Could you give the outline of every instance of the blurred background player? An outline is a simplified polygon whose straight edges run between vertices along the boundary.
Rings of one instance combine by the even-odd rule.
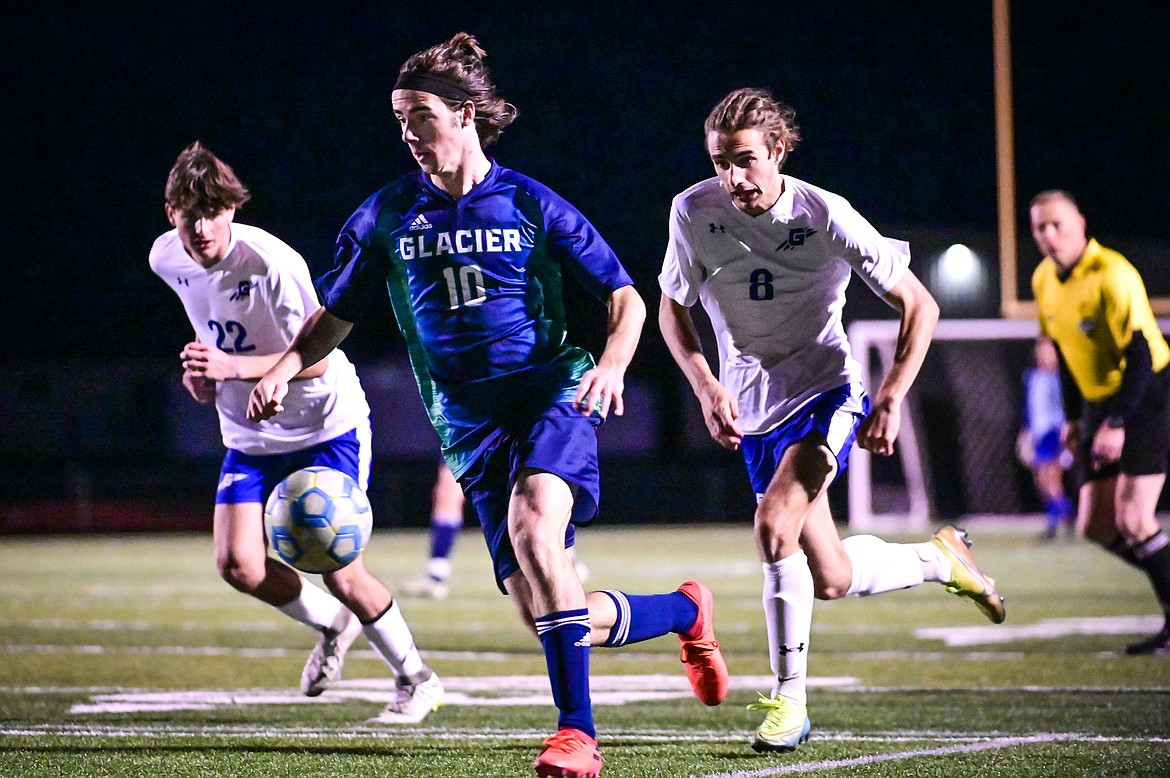
[[[1149,579],[1165,618],[1164,628],[1151,637],[1128,646],[1126,653],[1170,655],[1170,541],[1154,515],[1165,480],[1170,440],[1170,369],[1170,351],[1151,309],[1145,286],[1137,270],[1120,254],[1087,237],[1086,221],[1071,193],[1049,189],[1033,197],[1029,211],[1032,237],[1044,258],[1032,275],[1032,287],[1038,309],[1040,333],[1055,342],[1072,381],[1066,383],[1066,442],[1077,453],[1078,511],[1077,526],[1085,537],[1143,571]]]
[[[1016,445],[1017,454],[1023,464],[1030,470],[1045,513],[1046,523],[1043,538],[1055,539],[1063,525],[1068,534],[1075,532],[1075,508],[1065,489],[1064,473],[1071,465],[1073,457],[1064,445],[1063,432],[1065,417],[1063,403],[1059,358],[1052,340],[1040,336],[1034,341],[1033,366],[1026,370],[1023,376],[1024,401],[1022,407],[1022,422]]]
[[[429,555],[425,568],[414,576],[404,580],[397,587],[398,595],[441,600],[448,596],[452,565],[450,558],[464,521],[465,499],[461,488],[445,461],[440,459],[436,480],[432,492],[429,538]],[[575,546],[566,549],[582,583],[588,582],[589,570],[578,557]]]
[[[499,96],[476,38],[463,33],[410,57],[400,69],[391,103],[402,137],[421,169],[393,181],[365,201],[342,229],[335,248],[335,266],[317,282],[326,306],[309,318],[283,356],[256,385],[249,403],[249,418],[264,419],[282,411],[289,379],[339,345],[356,322],[373,315],[387,288],[424,403],[443,445],[443,455],[480,518],[497,582],[541,644],[558,717],[556,733],[546,739],[533,767],[539,776],[590,778],[602,770],[589,688],[590,646],[622,646],[674,632],[680,638],[682,659],[695,694],[707,705],[719,704],[727,693],[727,672],[713,629],[713,598],[705,585],[687,580],[674,592],[641,596],[615,591],[585,593],[565,549],[573,544],[576,525],[590,523],[598,510],[599,482],[596,429],[610,412],[622,415],[625,371],[635,352],[645,318],[645,305],[611,247],[576,208],[545,186],[490,159],[484,151],[516,117],[516,108]],[[562,297],[565,273],[608,307],[607,338],[600,358],[567,343]]]
[[[388,723],[413,723],[421,720],[443,700],[442,682],[420,658],[411,633],[388,589],[365,568],[362,555],[340,570],[322,575],[328,593],[267,553],[262,506],[272,489],[291,472],[312,465],[329,466],[349,474],[364,490],[368,484],[370,453],[369,409],[353,365],[339,349],[295,376],[285,400],[286,415],[279,424],[246,420],[247,399],[258,378],[277,361],[306,318],[320,307],[304,259],[284,242],[257,227],[234,223],[235,212],[251,197],[232,169],[196,140],[178,156],[165,187],[165,210],[174,229],[157,238],[148,257],[152,270],[178,294],[196,335],[181,351],[183,385],[198,402],[216,405],[226,452],[216,493],[213,529],[216,562],[222,578],[238,590],[272,606],[322,635],[304,668],[300,689],[308,696],[319,695],[340,677],[346,651],[362,632],[395,673],[399,689],[378,720]]]
[[[716,173],[673,198],[668,245],[661,273],[660,330],[698,399],[711,437],[726,448],[742,450],[757,503],[753,530],[764,574],[763,600],[774,688],[750,708],[766,714],[750,741],[756,751],[792,751],[809,736],[806,679],[814,599],[875,594],[935,581],[972,600],[993,623],[1004,621],[1004,606],[993,581],[979,572],[968,551],[965,532],[948,526],[924,543],[894,544],[868,534],[841,539],[829,509],[827,488],[844,469],[854,441],[875,454],[891,455],[900,426],[902,402],[922,364],[938,315],[938,305],[909,268],[909,246],[885,238],[841,197],[779,172],[799,138],[792,110],[763,89],[738,89],[725,96],[711,111],[704,125],[705,144]],[[840,317],[853,271],[902,316],[894,360],[872,402],[859,382],[860,367],[851,355]],[[711,322],[719,352],[719,378],[709,368],[689,307],[700,300]]]

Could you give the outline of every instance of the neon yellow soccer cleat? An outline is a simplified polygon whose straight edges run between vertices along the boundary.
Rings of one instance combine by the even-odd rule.
[[[966,531],[949,525],[938,531],[932,538],[932,543],[939,548],[949,561],[952,569],[951,581],[945,584],[947,591],[971,599],[992,623],[999,624],[1005,620],[1006,613],[1003,599],[997,591],[994,579],[982,574],[976,565],[969,550],[971,543],[967,536]]]
[[[758,711],[762,710],[767,711],[765,719],[753,734],[750,740],[751,747],[758,752],[791,752],[808,739],[811,728],[806,707],[778,696],[770,699],[760,695],[759,701],[748,706],[748,710]]]

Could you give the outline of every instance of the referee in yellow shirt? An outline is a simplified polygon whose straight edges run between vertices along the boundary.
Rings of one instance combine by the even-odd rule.
[[[1030,205],[1031,234],[1044,257],[1031,278],[1038,309],[1040,332],[1058,345],[1066,381],[1064,441],[1077,456],[1079,491],[1078,528],[1084,536],[1147,574],[1167,621],[1153,637],[1126,647],[1126,654],[1170,654],[1170,541],[1157,522],[1154,512],[1165,480],[1170,442],[1170,349],[1160,331],[1139,272],[1122,256],[1086,236],[1086,221],[1072,195],[1062,190],[1047,190],[1035,196]]]

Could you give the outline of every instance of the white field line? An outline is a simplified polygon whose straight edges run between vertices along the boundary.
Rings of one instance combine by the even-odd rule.
[[[291,737],[312,740],[371,740],[408,737],[445,740],[514,741],[540,740],[548,736],[545,729],[532,729],[424,727],[420,726],[390,728],[365,726],[331,729],[319,727],[224,725],[205,726],[177,725],[14,724],[0,723],[0,736],[19,737],[137,738],[150,739],[175,738],[211,738],[256,739]],[[1023,736],[1012,736],[1001,733],[956,733],[924,731],[862,733],[819,731],[814,732],[814,739],[820,741],[869,743],[930,742],[952,744],[929,750],[918,750],[833,762],[815,763],[823,770],[825,765],[840,766],[914,756],[954,753],[1035,742],[1069,741],[1100,743],[1170,743],[1170,737],[1150,738],[1094,735],[1086,733],[1045,733]],[[746,742],[745,733],[737,731],[704,730],[620,729],[608,730],[603,727],[598,732],[602,745],[684,742]],[[705,778],[740,778],[778,774],[767,770],[713,775]],[[814,764],[776,766],[783,772],[799,767],[810,768]]]
[[[1033,624],[934,627],[917,629],[914,634],[920,640],[937,640],[949,647],[961,648],[1024,641],[1046,640],[1077,635],[1139,635],[1153,633],[1162,625],[1162,617],[1123,615],[1109,617],[1067,618],[1045,619]],[[281,657],[300,653],[300,649],[272,648],[228,648],[219,646],[126,646],[33,644],[1,646],[0,651],[11,653],[54,653],[221,656],[240,656],[260,658]],[[852,660],[903,660],[924,661],[1020,659],[1022,652],[972,651],[963,654],[929,651],[873,651],[839,654],[841,658]],[[28,622],[0,621],[0,626],[23,625],[42,629],[145,632],[158,626],[146,621],[42,619]],[[510,652],[428,651],[423,653],[427,658],[491,662],[508,662],[512,656]],[[277,625],[227,624],[223,629],[236,632],[269,632],[278,629]],[[371,650],[356,650],[350,655],[357,658],[378,659],[377,655]],[[608,659],[641,659],[648,655],[618,653]],[[177,628],[183,631],[203,630],[203,626],[185,622]],[[823,628],[826,632],[872,632],[872,629],[850,630]],[[1102,652],[1097,658],[1108,659],[1112,653]],[[484,631],[483,625],[474,625],[474,631]],[[471,625],[463,624],[460,629],[465,632]]]
[[[996,749],[1010,748],[1037,743],[1046,743],[1062,741],[1087,742],[1170,742],[1170,739],[1162,738],[1153,739],[1141,738],[1116,739],[1081,735],[1073,733],[1045,733],[1028,736],[1008,737],[997,737],[986,741],[882,754],[876,754],[844,759],[781,765],[753,770],[706,774],[692,778],[767,778],[771,776],[802,774],[919,758],[971,753]]]
[[[74,715],[114,714],[190,710],[200,711],[250,706],[335,704],[353,700],[385,704],[398,695],[394,681],[388,678],[342,681],[320,697],[308,698],[292,690],[251,689],[233,690],[182,690],[117,692],[91,694],[87,702],[74,703],[68,711]],[[449,677],[444,677],[445,705],[479,707],[552,706],[554,702],[545,676]],[[693,693],[682,675],[599,675],[591,677],[591,696],[594,706],[620,706],[635,702],[689,699]],[[756,690],[770,687],[771,676],[738,676],[730,682],[731,689]],[[811,687],[843,687],[856,684],[859,680],[849,677],[808,679]]]
[[[175,630],[206,633],[208,629],[207,624],[191,621],[187,621],[176,624],[166,624],[144,620],[93,619],[89,620],[53,618],[22,621],[0,621],[0,627],[8,628],[19,626],[35,629],[135,632],[158,630]],[[259,632],[272,632],[283,629],[285,626],[274,621],[269,623],[261,622],[224,622],[215,624],[215,631],[248,633]]]
[[[931,628],[917,629],[915,635],[920,639],[942,640],[946,646],[962,647],[1003,643],[1027,640],[1045,640],[1075,635],[1135,635],[1156,633],[1164,624],[1164,616],[1116,616],[1095,618],[1066,618],[1046,619],[1034,624]]]
[[[93,644],[65,645],[49,644],[13,644],[0,647],[0,652],[38,654],[52,654],[69,653],[95,655],[106,654],[205,656],[236,656],[258,658],[274,658],[306,655],[307,648],[294,649],[277,647],[261,648],[232,648],[220,646],[109,646]],[[515,654],[502,652],[444,651],[423,651],[423,655],[428,659],[461,660],[483,662],[505,662],[514,660]],[[347,655],[352,658],[379,659],[379,655],[371,649],[354,649]],[[642,654],[643,657],[654,658],[654,655]]]
[[[221,646],[110,646],[95,644],[62,645],[58,644],[12,644],[0,646],[0,653],[23,654],[153,655],[196,656],[233,656],[257,658],[276,658],[306,655],[308,648],[232,648]],[[1027,655],[1022,652],[1012,651],[971,651],[965,652],[880,650],[867,652],[833,653],[836,658],[864,661],[934,661],[977,660],[981,661],[1018,660]],[[535,651],[523,650],[514,652],[494,651],[481,652],[463,651],[422,650],[423,657],[430,660],[453,660],[500,663],[512,662],[519,654],[535,654]],[[614,652],[604,649],[596,649],[607,661],[632,662],[659,660],[667,656],[674,658],[676,654]],[[347,656],[351,658],[378,660],[379,656],[372,649],[352,649]],[[1106,659],[1114,654],[1102,653],[1099,658]]]
[[[368,678],[340,681],[337,686],[319,697],[307,698],[293,689],[199,689],[153,690],[139,689],[23,687],[0,688],[0,694],[28,695],[69,694],[82,695],[88,699],[73,703],[68,712],[73,715],[98,715],[172,711],[201,711],[242,707],[338,704],[352,701],[386,703],[396,695],[395,683],[390,678]],[[533,675],[518,676],[448,676],[444,678],[445,704],[451,706],[489,708],[528,706],[548,707],[553,704],[546,677]],[[642,701],[686,700],[692,694],[682,675],[646,674],[642,675],[596,675],[591,678],[591,699],[596,706],[619,706]],[[924,689],[920,687],[865,687],[852,677],[814,677],[809,679],[810,686],[854,693],[932,692],[936,693],[969,692],[968,688],[948,689]],[[1089,694],[1098,693],[1167,694],[1170,688],[1064,687],[1024,686],[1020,687],[980,688],[979,693],[1072,693]],[[736,691],[756,691],[769,688],[770,676],[733,676],[729,686]]]

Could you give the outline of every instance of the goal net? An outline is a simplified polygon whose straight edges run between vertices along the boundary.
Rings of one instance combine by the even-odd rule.
[[[1035,320],[983,319],[940,319],[925,362],[905,405],[894,457],[876,457],[856,446],[851,453],[847,473],[849,525],[859,531],[921,531],[936,521],[978,514],[1013,515],[1040,511],[1029,473],[1016,459],[1014,446],[1021,419],[1022,374],[1031,364],[1033,343],[1039,331]],[[864,385],[873,392],[893,359],[899,327],[898,320],[862,320],[853,322],[846,331],[855,357],[862,365]]]

